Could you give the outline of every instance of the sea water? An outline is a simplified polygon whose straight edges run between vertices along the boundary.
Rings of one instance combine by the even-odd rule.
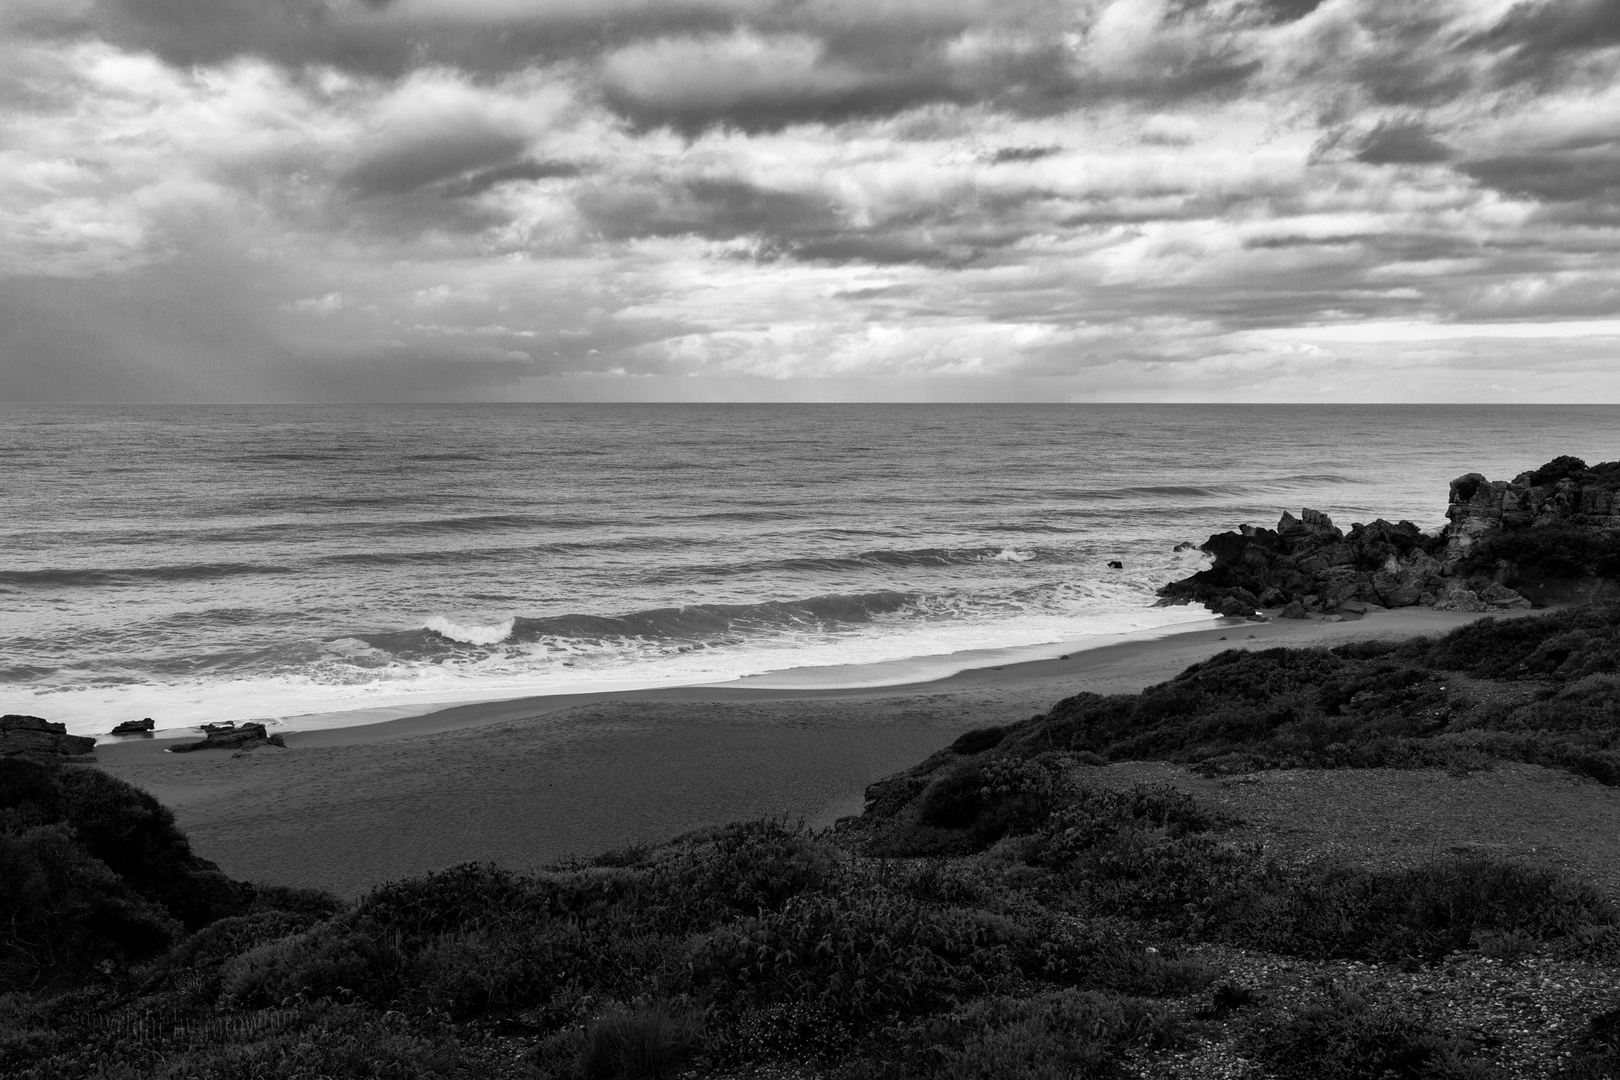
[[[1282,509],[1319,508],[1343,525],[1380,516],[1441,527],[1448,480],[1469,470],[1504,478],[1566,452],[1596,461],[1620,457],[1620,410],[1613,407],[688,405],[0,407],[0,711],[38,714],[86,733],[148,715],[162,728],[593,689],[717,682],[765,672],[936,658],[934,673],[1049,643],[1075,649],[1117,634],[1208,623],[1203,608],[1154,606],[1158,586],[1208,564],[1200,552],[1176,548],[1243,522],[1272,525]]]

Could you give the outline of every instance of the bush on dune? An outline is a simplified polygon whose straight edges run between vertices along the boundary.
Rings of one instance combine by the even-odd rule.
[[[957,1080],[1102,1080],[1126,1075],[1118,1062],[1123,1053],[1134,1050],[1150,1050],[1174,1045],[1181,1035],[1176,1020],[1161,1003],[1093,992],[1068,990],[1022,999],[995,998],[975,1003],[930,1025],[921,1033],[927,1042],[916,1055],[924,1064],[925,1075]]]
[[[1620,604],[1595,604],[1572,607],[1545,614],[1508,619],[1484,618],[1457,628],[1437,640],[1421,638],[1392,647],[1392,652],[1432,668],[1465,672],[1479,678],[1504,680],[1535,679],[1571,682],[1593,674],[1620,672]]]
[[[1472,1040],[1434,1029],[1429,1018],[1386,1006],[1371,1006],[1352,992],[1338,991],[1285,1017],[1283,1022],[1252,1040],[1251,1050],[1279,1080],[1361,1080],[1375,1076],[1381,1080],[1507,1080],[1507,1075],[1473,1060],[1478,1048]]]
[[[93,767],[47,764],[17,757],[0,759],[0,833],[14,835],[33,825],[62,825],[86,857],[105,866],[137,894],[161,906],[171,916],[192,930],[218,917],[244,911],[252,900],[252,890],[226,878],[212,863],[195,856],[169,810],[146,793]]]
[[[181,935],[181,927],[159,906],[140,896],[102,863],[86,855],[69,828],[59,824],[34,827],[18,835],[0,834],[0,924],[6,931],[0,938],[0,990],[30,988],[82,977],[96,965],[108,961],[124,964],[156,956]]]
[[[1170,760],[1216,774],[1271,768],[1479,768],[1494,758],[1539,764],[1620,783],[1620,605],[1571,609],[1528,618],[1479,620],[1442,637],[1402,643],[1360,642],[1327,649],[1230,650],[1190,667],[1173,679],[1132,695],[1080,694],[1057,703],[1049,712],[1001,729],[978,732],[905,772],[870,787],[866,812],[877,849],[941,854],[981,850],[997,838],[1025,831],[1050,800],[1028,782],[992,799],[980,794],[989,768],[1011,775],[1042,762]],[[1480,687],[1478,679],[1499,680],[1503,692]]]

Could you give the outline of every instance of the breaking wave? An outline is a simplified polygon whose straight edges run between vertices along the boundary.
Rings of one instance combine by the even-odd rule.
[[[462,623],[441,616],[432,616],[427,622],[425,629],[446,639],[471,645],[484,646],[499,644],[512,636],[516,619],[510,618],[492,624]]]

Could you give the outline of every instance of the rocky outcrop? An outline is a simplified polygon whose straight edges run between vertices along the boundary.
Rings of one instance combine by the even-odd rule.
[[[96,743],[95,738],[69,735],[64,724],[50,722],[34,716],[8,714],[0,717],[0,757],[19,755],[50,757],[76,757],[91,753]]]
[[[1394,607],[1437,602],[1445,586],[1443,566],[1434,555],[1442,543],[1406,520],[1395,524],[1382,520],[1354,525],[1347,535],[1325,514],[1306,508],[1298,518],[1284,511],[1275,530],[1244,526],[1238,531],[1213,535],[1201,548],[1215,558],[1214,566],[1160,589],[1164,602],[1203,602],[1219,615],[1253,616],[1260,608],[1280,608],[1282,617],[1302,618],[1332,615],[1345,608]]]
[[[1444,560],[1460,576],[1491,581],[1512,588],[1540,605],[1620,595],[1620,461],[1588,466],[1579,458],[1560,457],[1536,470],[1522,473],[1511,481],[1492,481],[1475,472],[1451,482]]]
[[[1486,612],[1620,592],[1620,461],[1588,468],[1580,459],[1564,457],[1509,481],[1490,481],[1477,472],[1451,482],[1445,530],[1431,536],[1410,522],[1354,524],[1346,535],[1324,514],[1306,508],[1298,519],[1285,511],[1275,530],[1246,526],[1210,537],[1200,548],[1214,557],[1214,566],[1160,589],[1161,603],[1202,602],[1217,614],[1255,617],[1260,608],[1277,609],[1280,617],[1321,618],[1369,608],[1425,605],[1444,610]]]
[[[145,719],[121,722],[108,733],[114,736],[151,734],[154,730],[155,724],[153,718],[143,718]]]
[[[181,753],[211,749],[247,750],[263,746],[286,747],[282,735],[269,735],[264,724],[255,722],[245,722],[239,726],[233,723],[203,725],[204,739],[188,743],[183,743],[170,747],[168,751]]]

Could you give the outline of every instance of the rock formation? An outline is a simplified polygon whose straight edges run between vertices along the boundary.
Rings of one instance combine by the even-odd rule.
[[[264,724],[255,722],[245,722],[239,726],[233,723],[202,725],[206,738],[194,742],[177,744],[169,748],[170,752],[188,752],[212,749],[244,750],[265,746],[286,747],[282,735],[268,735]]]
[[[75,757],[91,753],[96,743],[95,738],[69,735],[64,724],[50,722],[34,716],[8,714],[0,717],[0,756],[10,756],[22,754],[51,757]]]
[[[1620,592],[1620,461],[1588,468],[1580,459],[1563,457],[1510,481],[1490,481],[1475,472],[1452,481],[1446,515],[1449,523],[1438,535],[1427,534],[1408,521],[1356,523],[1346,535],[1324,514],[1307,508],[1298,519],[1285,511],[1275,530],[1249,526],[1212,536],[1200,548],[1214,557],[1214,566],[1161,588],[1161,603],[1202,602],[1217,614],[1254,617],[1261,608],[1279,609],[1280,616],[1329,618],[1339,612],[1422,604],[1444,610],[1486,612]]]
[[[134,720],[122,722],[115,726],[108,734],[116,736],[125,735],[150,734],[154,731],[155,724],[153,719],[148,717],[141,720]]]

